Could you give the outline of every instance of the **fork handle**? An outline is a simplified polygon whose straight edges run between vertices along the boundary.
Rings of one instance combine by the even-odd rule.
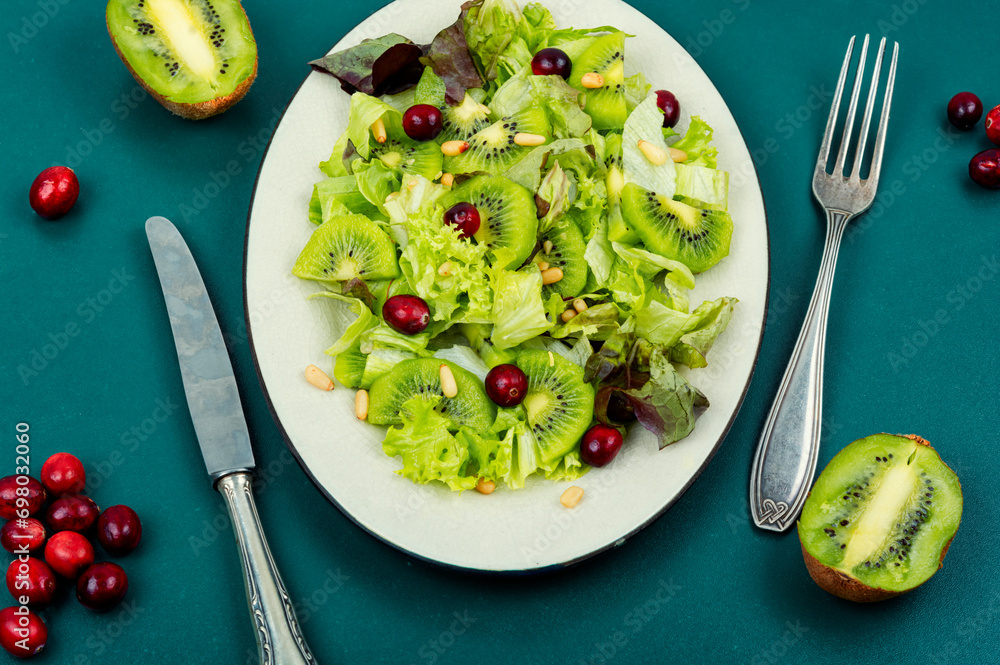
[[[819,273],[807,314],[776,396],[766,420],[759,440],[751,473],[750,492],[751,512],[757,527],[782,533],[792,525],[800,512],[815,474],[821,433],[824,351],[829,305],[839,246],[845,228],[852,215],[843,210],[827,210],[827,235]]]

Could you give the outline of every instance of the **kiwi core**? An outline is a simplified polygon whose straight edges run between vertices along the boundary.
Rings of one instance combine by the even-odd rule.
[[[200,23],[192,13],[190,5],[172,0],[146,0],[150,16],[154,19],[164,34],[165,39],[172,47],[178,58],[185,63],[194,74],[212,82],[218,66],[207,37],[200,28]]]
[[[549,396],[543,392],[534,392],[528,394],[524,401],[524,406],[526,410],[529,420],[533,420],[549,406]]]
[[[918,488],[918,479],[915,467],[905,460],[899,460],[882,478],[872,501],[863,512],[847,545],[842,562],[838,567],[849,570],[869,558],[884,547],[895,523],[900,520],[900,515],[910,502],[912,496]]]

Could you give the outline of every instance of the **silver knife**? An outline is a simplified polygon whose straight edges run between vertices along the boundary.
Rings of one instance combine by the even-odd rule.
[[[290,600],[277,569],[264,536],[252,495],[251,474],[255,467],[248,431],[232,366],[212,304],[192,254],[175,226],[164,217],[152,217],[144,224],[164,296],[177,351],[188,406],[207,469],[216,489],[223,495],[231,517],[240,555],[248,601],[253,620],[261,664],[271,665],[312,665],[315,660],[303,638]]]

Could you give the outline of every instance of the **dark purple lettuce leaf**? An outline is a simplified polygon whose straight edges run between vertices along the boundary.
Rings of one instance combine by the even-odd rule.
[[[424,64],[431,66],[435,73],[444,80],[446,88],[446,101],[453,106],[459,104],[464,100],[466,88],[482,87],[483,81],[469,51],[464,32],[464,21],[468,9],[464,7],[455,23],[439,32],[426,50],[426,54],[423,60]]]
[[[606,382],[611,377],[624,370],[628,364],[630,353],[636,339],[635,333],[619,333],[612,334],[602,345],[601,348],[590,356],[585,364],[584,380],[588,382],[595,381]]]
[[[393,32],[377,39],[366,39],[358,45],[329,55],[309,63],[314,70],[330,74],[339,80],[344,91],[350,94],[358,91],[375,96],[399,92],[415,85],[423,70],[420,60],[424,50],[405,37]]]

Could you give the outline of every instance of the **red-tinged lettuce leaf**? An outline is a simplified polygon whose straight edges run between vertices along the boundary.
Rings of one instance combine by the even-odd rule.
[[[470,53],[464,31],[465,18],[468,10],[463,4],[463,8],[455,23],[439,32],[426,50],[426,55],[422,60],[425,65],[431,66],[433,70],[445,83],[447,104],[458,106],[464,99],[467,88],[481,87],[484,83]]]
[[[344,295],[356,298],[365,304],[373,313],[377,313],[375,306],[375,299],[364,281],[359,278],[355,277],[345,283],[342,288]]]
[[[628,363],[630,352],[636,340],[635,334],[618,332],[610,336],[603,344],[600,349],[591,355],[586,362],[585,366],[584,381],[589,382],[596,380],[603,382],[625,369]]]
[[[626,390],[624,394],[628,399],[639,422],[648,430],[657,436],[660,449],[684,438],[694,429],[696,418],[710,404],[704,394],[685,380],[673,367],[662,353],[655,353],[651,360],[651,370],[649,379],[642,388]]]
[[[358,91],[375,96],[397,93],[415,85],[420,78],[423,68],[419,60],[423,54],[423,49],[405,37],[393,32],[377,39],[366,39],[356,46],[330,54],[308,64],[315,70],[332,75],[340,81],[342,89],[350,94]]]

